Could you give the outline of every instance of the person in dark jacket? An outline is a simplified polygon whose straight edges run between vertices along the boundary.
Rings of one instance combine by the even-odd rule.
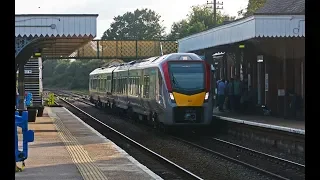
[[[239,78],[237,77],[236,77],[233,83],[234,89],[234,98],[235,110],[238,111],[240,110],[240,106],[241,92],[241,83]]]
[[[229,83],[228,84],[226,88],[228,99],[229,106],[229,110],[233,111],[235,110],[235,106],[234,91],[234,80],[235,79],[231,78]]]
[[[225,99],[225,80],[223,79],[217,83],[217,90],[219,107],[219,111],[222,112],[223,112],[223,107]]]

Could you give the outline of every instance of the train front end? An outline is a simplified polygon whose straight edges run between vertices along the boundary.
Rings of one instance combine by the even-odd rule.
[[[168,111],[163,116],[164,124],[172,126],[205,126],[210,124],[212,119],[213,104],[211,96],[211,74],[210,65],[202,60],[180,60],[176,61],[167,61],[162,64],[162,68],[165,82],[167,89],[165,93],[167,97],[167,106],[165,109]]]

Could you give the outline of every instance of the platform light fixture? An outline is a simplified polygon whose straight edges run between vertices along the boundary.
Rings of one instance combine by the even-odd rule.
[[[261,55],[257,56],[257,61],[258,63],[262,63],[263,61],[263,57],[264,56]]]
[[[41,57],[41,49],[39,48],[35,48],[37,49],[34,49],[33,53],[33,57]]]

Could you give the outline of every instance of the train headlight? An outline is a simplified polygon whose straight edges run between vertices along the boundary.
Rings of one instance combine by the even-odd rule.
[[[209,96],[209,92],[206,92],[205,97],[205,98],[203,99],[208,100]]]
[[[174,97],[172,93],[169,93],[170,98],[173,102],[174,101]]]

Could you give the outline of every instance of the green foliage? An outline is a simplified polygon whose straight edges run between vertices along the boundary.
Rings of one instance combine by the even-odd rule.
[[[173,23],[170,34],[167,37],[167,39],[178,39],[183,38],[190,35],[204,31],[214,27],[213,14],[213,9],[205,5],[197,5],[199,6],[194,6],[191,8],[191,12],[188,14],[188,18],[180,21],[178,22]],[[215,25],[220,25],[225,21],[235,20],[235,17],[231,17],[227,15],[222,14],[220,11],[217,11],[217,24]]]
[[[156,13],[156,12],[146,8],[140,10],[138,9],[133,12],[128,12],[122,15],[114,17],[114,22],[110,25],[111,27],[107,30],[106,30],[101,38],[103,40],[143,40],[158,39],[163,36],[164,31],[164,27],[160,24],[160,20],[161,16]]]
[[[239,11],[238,10],[238,15],[240,16],[247,17],[253,15],[259,8],[263,7],[266,2],[266,0],[249,0],[247,8],[243,9]]]
[[[49,88],[73,89],[88,89],[89,75],[90,72],[99,67],[100,67],[109,62],[110,61],[104,60],[89,60],[83,61],[77,60],[72,62],[68,60],[48,60],[43,63],[44,68],[43,71],[43,81],[44,87]]]

